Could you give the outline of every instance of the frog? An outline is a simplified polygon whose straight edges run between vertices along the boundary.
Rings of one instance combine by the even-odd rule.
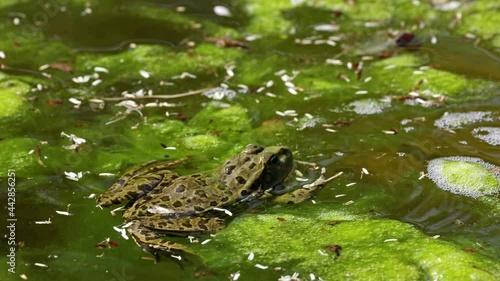
[[[126,203],[123,215],[127,232],[138,245],[158,258],[158,253],[169,253],[173,256],[182,253],[195,253],[183,244],[163,239],[169,236],[188,236],[194,233],[216,233],[226,226],[228,218],[233,216],[233,213],[249,208],[257,202],[264,202],[272,199],[274,202],[292,204],[302,202],[311,197],[313,192],[323,186],[335,177],[324,179],[324,169],[318,179],[297,189],[292,183],[297,163],[293,158],[292,151],[285,146],[270,146],[266,147],[255,144],[249,144],[239,153],[226,161],[217,169],[204,173],[196,173],[182,176],[170,169],[179,162],[152,161],[133,168],[124,174],[106,191],[98,197],[97,206],[104,207]]]

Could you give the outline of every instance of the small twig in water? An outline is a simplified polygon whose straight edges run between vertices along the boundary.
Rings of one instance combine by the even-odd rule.
[[[106,101],[118,101],[129,100],[150,99],[172,99],[185,97],[200,94],[211,88],[203,88],[205,89],[193,90],[195,91],[190,91],[183,93],[168,95],[154,95],[148,96],[128,97],[100,97],[99,99]]]

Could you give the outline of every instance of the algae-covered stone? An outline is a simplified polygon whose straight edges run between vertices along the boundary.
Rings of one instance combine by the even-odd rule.
[[[252,214],[239,217],[224,230],[218,233],[211,243],[199,246],[201,253],[207,260],[207,264],[220,270],[237,264],[243,276],[247,275],[258,276],[266,274],[283,275],[291,275],[295,272],[307,277],[310,273],[325,280],[416,280],[434,279],[437,275],[451,276],[457,280],[468,280],[472,278],[478,278],[482,280],[495,280],[495,276],[500,273],[500,265],[490,258],[479,254],[471,255],[465,252],[459,247],[447,242],[429,238],[411,225],[393,220],[383,219],[362,219],[347,212],[318,207],[302,214],[282,212],[256,215]],[[265,273],[255,268],[255,264],[269,266]],[[281,273],[271,269],[276,267],[285,268]],[[251,252],[255,257],[251,260],[246,259]],[[454,280],[446,277],[442,280]]]
[[[23,95],[29,92],[30,86],[23,82],[16,80],[5,80],[0,82],[0,107],[2,108],[0,111],[0,118],[14,115],[20,113],[24,104]]]
[[[500,190],[500,173],[497,166],[486,162],[479,158],[455,156],[456,157],[446,157],[431,160],[428,165],[428,177],[435,182],[438,187],[444,190],[447,190],[453,193],[474,197],[478,197],[484,195],[496,193]]]

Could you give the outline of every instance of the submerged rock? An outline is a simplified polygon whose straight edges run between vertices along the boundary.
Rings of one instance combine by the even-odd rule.
[[[443,116],[434,122],[435,126],[442,129],[456,129],[462,127],[462,126],[480,122],[493,121],[494,119],[492,112],[472,111],[470,112],[458,112],[450,113],[446,112]]]
[[[500,190],[500,173],[497,166],[486,162],[480,158],[459,156],[432,159],[428,165],[428,177],[435,182],[438,187],[456,194],[459,194],[475,198],[481,196],[495,193]]]
[[[496,146],[500,145],[500,128],[498,127],[478,127],[480,128],[476,128],[472,131],[472,135],[477,138],[482,140],[487,143],[491,145]]]

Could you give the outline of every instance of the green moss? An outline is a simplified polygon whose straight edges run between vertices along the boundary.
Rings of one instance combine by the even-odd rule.
[[[225,145],[225,143],[220,140],[216,136],[210,135],[195,135],[197,136],[193,136],[185,138],[184,141],[185,146],[189,149],[193,149],[198,151],[201,153],[206,153],[215,151],[219,151],[223,149]]]
[[[208,107],[201,111],[190,120],[189,125],[205,129],[204,131],[218,136],[222,139],[232,142],[242,142],[241,134],[251,130],[251,124],[246,111],[243,107],[237,106],[233,106],[225,109],[218,109],[214,107]]]
[[[37,167],[37,166],[41,167],[37,162],[35,156],[32,154],[28,154],[29,151],[35,149],[36,145],[39,144],[37,141],[31,139],[23,138],[10,138],[0,141],[0,161],[5,169],[15,169],[17,174],[19,174],[23,176],[27,176],[34,173]]]
[[[459,30],[462,34],[471,33],[479,36],[484,39],[491,39],[494,35],[498,34],[498,28],[500,25],[500,18],[498,10],[491,10],[485,11],[468,15],[463,18],[463,24],[459,25]]]
[[[500,184],[496,177],[486,168],[479,164],[465,162],[451,161],[446,161],[442,163],[443,174],[451,185],[462,186],[465,188],[471,189],[470,192],[477,193],[488,193],[500,188]]]
[[[495,280],[494,276],[500,272],[500,266],[488,257],[479,255],[471,255],[464,252],[459,248],[447,242],[431,239],[410,225],[393,220],[379,219],[361,219],[342,211],[336,211],[329,208],[321,208],[316,205],[316,209],[311,212],[303,212],[303,215],[290,213],[282,210],[278,213],[245,215],[238,218],[216,236],[213,242],[198,247],[210,265],[221,269],[236,263],[241,266],[242,274],[260,275],[253,267],[257,263],[271,267],[284,267],[287,275],[297,271],[303,276],[312,273],[326,280],[337,280],[344,279],[348,276],[350,280],[413,280],[429,278],[437,274],[445,276],[449,274],[456,279],[468,279],[472,276],[477,276],[487,280]],[[331,245],[341,245],[340,257],[334,259],[335,254],[327,248]],[[247,255],[252,252],[256,255],[253,261],[246,260]],[[455,270],[456,259],[460,259],[460,270]],[[321,255],[318,250],[328,254],[328,256]],[[398,239],[393,241],[386,239]]]
[[[0,105],[2,109],[0,112],[0,118],[10,116],[17,114],[21,112],[24,104],[23,95],[30,91],[30,86],[27,84],[17,80],[5,80],[0,83]]]
[[[291,23],[285,20],[282,16],[282,12],[286,9],[291,7],[290,1],[286,0],[267,1],[257,0],[252,0],[247,2],[247,13],[251,16],[251,20],[247,29],[250,33],[265,35],[276,34],[286,34],[291,27]]]
[[[470,157],[453,156],[455,157],[436,158],[429,162],[428,169],[428,175],[441,189],[448,190],[454,193],[466,195],[467,196],[476,197],[497,192],[500,188],[500,173],[494,171],[499,168],[478,158]]]

